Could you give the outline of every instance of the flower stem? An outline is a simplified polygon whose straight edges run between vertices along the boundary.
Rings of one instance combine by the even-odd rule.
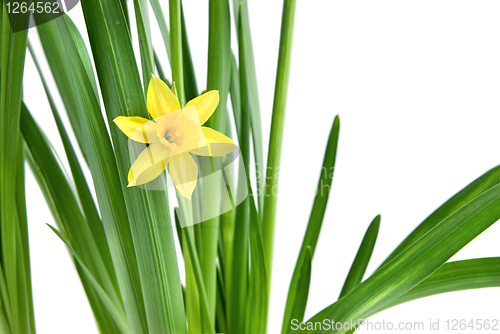
[[[169,0],[170,34],[171,56],[172,79],[176,87],[179,100],[182,108],[186,104],[184,88],[183,68],[182,45],[182,34],[181,5],[180,0]]]
[[[273,254],[276,216],[277,208],[279,177],[278,179],[281,155],[288,87],[291,61],[291,57],[296,0],[285,0],[283,11],[277,74],[274,99],[269,148],[266,181],[264,207],[262,227],[263,231],[263,240],[269,287],[271,283],[271,278]]]

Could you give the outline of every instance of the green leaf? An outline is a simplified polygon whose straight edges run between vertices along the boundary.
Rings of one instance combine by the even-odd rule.
[[[219,223],[220,217],[217,215],[220,210],[218,206],[221,202],[221,196],[220,185],[223,179],[218,175],[212,174],[210,178],[203,180],[202,210],[204,213],[213,212],[211,219],[201,222],[195,229],[201,227],[198,231],[201,232],[201,247],[198,247],[198,252],[201,252],[201,266],[204,284],[207,297],[208,312],[210,317],[210,322],[215,325],[217,276],[216,265],[218,250],[219,228]],[[207,176],[211,169],[210,162],[204,159],[202,166],[203,174]]]
[[[199,297],[199,303],[193,306],[200,308],[201,317],[195,320],[201,321],[202,333],[212,333],[216,327],[211,313],[212,309],[210,308],[208,296],[205,287],[204,278],[201,264],[198,255],[195,244],[193,227],[191,215],[192,213],[191,202],[179,194],[177,196],[179,204],[180,216],[187,226],[182,229],[183,243],[187,250],[187,254],[184,250],[185,257],[189,255],[190,266],[187,267],[187,272],[191,270]],[[189,286],[186,290],[187,294],[189,291]]]
[[[440,267],[457,252],[500,218],[500,184],[486,191],[468,203],[444,220],[395,258],[377,271],[336,303],[327,315],[328,319],[334,319],[338,322],[342,322],[365,318],[377,310],[392,302],[420,283]],[[318,331],[318,333],[345,333],[344,329],[337,331]]]
[[[219,265],[221,272],[221,281],[223,278],[224,284],[222,293],[224,297],[224,305],[225,309],[224,315],[226,327],[227,327],[227,313],[229,294],[231,287],[234,258],[234,244],[236,220],[236,213],[237,209],[233,209],[221,215],[220,224],[219,253]],[[232,195],[231,189],[236,189],[236,184],[233,170],[226,156],[224,160],[222,172],[226,186],[226,190]],[[225,330],[221,332],[228,332]]]
[[[20,235],[23,260],[22,263],[24,266],[24,283],[26,291],[26,301],[28,310],[29,326],[30,333],[35,333],[35,327],[33,303],[30,259],[28,233],[26,198],[25,191],[26,193],[25,174],[25,150],[24,141],[21,134],[19,136],[17,162],[16,189],[16,200],[19,223],[19,227]]]
[[[8,295],[7,291],[6,284],[2,268],[0,266],[0,297],[1,295],[0,302],[0,328],[3,333],[12,334],[12,323],[10,313],[10,303],[8,299]]]
[[[377,238],[380,225],[381,218],[380,214],[374,218],[374,219],[367,230],[357,253],[354,261],[352,265],[340,294],[339,299],[343,297],[361,282],[369,263],[375,244]]]
[[[115,272],[110,253],[108,244],[102,223],[81,167],[75,152],[54,101],[51,94],[44,76],[41,70],[35,54],[31,46],[28,42],[29,49],[36,67],[39,73],[49,104],[65,149],[66,156],[68,160],[75,185],[79,201],[88,224],[110,277],[112,279],[118,294],[119,292]]]
[[[245,37],[243,29],[242,19],[239,19],[237,29],[239,42],[238,45],[239,65],[240,63],[239,84],[234,83],[234,88],[239,87],[239,91],[234,94],[238,99],[240,103],[240,110],[238,111],[240,115],[240,128],[238,132],[238,138],[240,149],[245,167],[248,167],[250,163],[250,141],[251,119],[251,108],[249,100],[249,80],[248,75],[247,56],[248,52],[246,51],[247,43],[243,43]],[[240,4],[239,18],[243,17],[243,8]],[[247,179],[243,182],[247,183]]]
[[[299,263],[299,270],[297,278],[297,284],[296,289],[294,292],[294,303],[290,311],[290,319],[296,319],[299,321],[303,320],[306,308],[310,284],[312,260],[312,252],[311,247],[307,247],[305,255],[302,259],[302,263]],[[293,333],[290,324],[288,324],[287,333]]]
[[[117,2],[100,0],[86,0],[81,3],[101,89],[114,148],[120,179],[128,214],[142,287],[149,332],[165,332],[186,333],[186,328],[183,298],[173,238],[173,234],[168,206],[168,199],[166,191],[151,191],[135,187],[127,188],[127,177],[131,163],[128,139],[112,122],[117,116],[135,116],[148,117],[146,103],[140,81],[129,32],[124,22],[125,20]],[[172,25],[172,41],[176,40],[173,33],[174,29]],[[173,59],[175,53],[172,47]],[[162,178],[157,181],[163,183]]]
[[[121,332],[125,334],[130,333],[130,330],[127,323],[125,319],[125,315],[123,310],[116,307],[116,306],[106,292],[101,286],[98,281],[93,275],[91,271],[85,266],[85,263],[78,254],[71,246],[70,244],[63,235],[63,234],[53,227],[51,225],[47,224],[66,245],[70,252],[76,259],[81,266],[90,281],[97,292],[103,303],[105,305],[114,321],[115,321]]]
[[[153,72],[153,68],[154,60],[149,19],[147,0],[134,0],[134,7],[137,27],[141,60],[143,81],[143,85],[146,90],[148,86],[151,76]]]
[[[11,24],[2,0],[1,7],[1,14],[0,67],[0,205],[0,248],[1,262],[9,297],[9,307],[8,320],[12,328],[12,332],[21,334],[34,332],[33,311],[29,309],[32,304],[28,299],[31,294],[30,280],[26,271],[29,248],[26,242],[27,236],[20,233],[27,233],[26,221],[19,216],[18,207],[18,200],[22,200],[17,193],[17,183],[21,175],[18,176],[18,156],[21,152],[19,124],[22,93],[22,85],[29,19],[29,15],[16,14],[12,18],[12,26],[25,29],[15,33],[11,30]]]
[[[127,1],[129,0],[120,0],[121,5],[124,15],[124,16],[126,19],[127,26],[130,31],[130,19],[129,15]]]
[[[228,0],[209,0],[209,37],[207,77],[207,91],[214,90],[219,90],[219,104],[207,123],[209,127],[221,132],[225,132],[225,122],[227,99],[229,88],[229,81],[230,69],[229,64],[230,50],[230,17]],[[202,210],[206,216],[211,218],[201,223],[202,250],[201,265],[207,297],[211,322],[215,324],[216,304],[217,272],[216,267],[217,260],[220,219],[220,212],[222,176],[220,172],[216,173],[213,166],[222,164],[222,157],[213,157],[209,159],[201,159],[201,167],[202,175],[213,173],[210,178],[204,178],[201,201]],[[186,57],[184,56],[184,67],[186,70]],[[189,74],[184,71],[184,75]]]
[[[261,333],[265,334],[267,331],[268,304],[269,300],[267,286],[268,286],[266,269],[259,218],[253,198],[249,197],[248,199],[250,207],[250,258],[249,289],[247,311],[245,325],[246,323],[246,334]],[[310,266],[309,271],[310,274]]]
[[[198,286],[195,275],[195,269],[191,255],[193,253],[189,251],[187,237],[188,233],[192,233],[192,231],[188,231],[193,227],[187,227],[181,230],[183,250],[185,265],[186,287],[185,291],[186,303],[186,315],[190,334],[200,334],[204,332],[203,327],[203,323],[204,323],[201,309],[200,294],[198,290]],[[200,288],[204,289],[203,284]],[[212,331],[209,327],[208,332]]]
[[[324,157],[323,164],[318,182],[317,191],[311,212],[307,228],[296,265],[290,285],[285,311],[282,328],[282,333],[288,333],[290,329],[290,323],[293,318],[292,311],[297,303],[296,298],[297,291],[299,287],[300,268],[305,258],[308,249],[310,249],[312,258],[313,257],[321,229],[325,212],[327,205],[333,177],[333,172],[335,167],[336,157],[340,127],[340,118],[336,116],[332,125]]]
[[[6,333],[11,333],[13,329],[10,303],[5,280],[5,276],[1,267],[0,268],[0,296],[1,296],[0,300],[0,304],[2,307],[0,311],[0,319],[2,328],[6,328]]]
[[[5,315],[3,310],[1,310],[0,313],[0,328],[1,332],[6,334],[10,334],[12,333],[9,326],[6,315]]]
[[[238,135],[240,135],[241,131],[241,111],[240,80],[238,68],[234,54],[233,52],[231,55],[231,68],[230,89],[230,93],[233,113],[235,121],[235,124]]]
[[[492,258],[482,258],[465,260],[446,263],[435,272],[423,281],[400,297],[375,312],[378,313],[384,310],[406,302],[438,294],[457,291],[493,287],[500,287],[500,257],[494,257]]]
[[[188,40],[184,14],[183,9],[181,4],[181,31],[183,66],[183,74],[185,82],[184,84],[185,88],[186,100],[190,100],[198,95],[198,91],[192,58]],[[160,4],[158,0],[150,0],[150,2],[157,20],[163,38],[169,61],[171,61],[171,53],[170,36],[165,18]],[[154,60],[158,63],[158,61]]]
[[[444,293],[473,289],[496,287],[500,287],[500,258],[495,257],[493,258],[480,258],[446,263],[432,274],[416,286],[392,302],[379,309],[374,311],[369,315],[371,316],[382,311],[413,300]],[[336,303],[334,303],[317,314],[312,318],[307,321],[311,322],[320,321],[327,318],[328,314],[334,307]],[[347,333],[354,333],[353,329]]]
[[[171,82],[168,80],[163,69],[161,65],[161,63],[158,58],[158,56],[156,52],[154,52],[154,59],[159,78],[163,81],[170,87],[172,86]]]
[[[216,130],[225,132],[225,122],[227,102],[230,81],[231,31],[229,4],[228,0],[209,0],[209,25],[208,48],[207,85],[207,91],[212,90],[219,90],[219,105],[208,122],[208,126]]]
[[[63,15],[62,17],[48,23],[53,22],[57,25],[50,28],[58,32],[66,48],[60,49],[65,53],[60,58],[68,62],[70,73],[66,74],[71,79],[70,83],[74,93],[77,109],[67,111],[78,115],[81,128],[86,140],[81,144],[88,153],[88,161],[94,184],[105,231],[117,276],[127,318],[132,331],[143,332],[147,330],[146,316],[143,301],[143,296],[132,235],[114,153],[94,88],[95,82],[93,72],[88,72],[89,57],[78,30],[67,16]]]
[[[249,256],[250,220],[250,198],[246,197],[236,208],[236,213],[234,231],[232,270],[228,294],[228,327],[230,333],[245,333],[245,323],[241,319],[247,318],[247,299],[249,295]],[[244,188],[248,186],[248,169],[246,165],[249,161],[250,141],[250,118],[246,102],[247,92],[241,84],[242,110],[241,130],[238,134],[239,138],[240,153],[242,157],[243,164],[239,163],[238,184],[238,189]],[[239,56],[240,64],[245,62],[244,44],[239,43]],[[242,83],[246,80],[244,66],[240,66],[240,79]],[[240,24],[237,29],[240,36],[242,32]]]
[[[240,319],[245,319],[246,315],[246,301],[248,297],[248,289],[249,279],[248,275],[249,257],[249,200],[247,197],[236,209],[236,220],[234,242],[234,253],[230,288],[228,300],[228,325],[230,333],[245,333],[245,323]]]
[[[84,141],[79,118],[78,113],[70,112],[77,109],[76,98],[73,89],[72,78],[67,59],[65,57],[65,46],[62,40],[61,33],[57,27],[57,22],[53,20],[37,26],[37,29],[40,40],[53,77],[61,97],[73,131],[77,140],[80,149],[86,160],[86,154],[83,145]]]
[[[382,264],[381,267],[386,264],[433,228],[443,220],[451,215],[460,208],[467,203],[485,191],[500,183],[500,166],[493,168],[475,180],[447,201],[422,222],[391,254]]]
[[[181,4],[181,31],[183,67],[183,71],[186,100],[190,100],[198,95],[198,91],[192,58],[188,40],[184,14],[183,9]],[[158,0],[150,0],[151,4],[163,38],[168,58],[171,62],[171,46],[170,35],[166,21],[160,4]],[[159,73],[163,81],[168,82],[167,80],[163,79],[161,74]],[[155,60],[155,61],[158,65],[159,61]]]
[[[200,298],[195,276],[193,262],[188,247],[186,233],[193,233],[187,230],[193,228],[189,225],[183,229],[180,225],[179,216],[180,214],[184,215],[188,212],[182,211],[185,210],[182,202],[181,206],[174,208],[174,213],[176,228],[184,260],[186,283],[184,291],[184,295],[186,308],[186,315],[188,326],[190,333],[197,334],[202,333],[202,320]]]
[[[217,276],[217,284],[216,319],[216,333],[227,333],[228,331],[227,327],[226,312],[226,299],[225,289],[226,285],[223,278],[222,269],[218,267]]]
[[[171,60],[171,53],[170,36],[168,28],[164,14],[160,4],[159,0],[150,0],[150,3],[154,13],[160,29],[161,35],[162,35],[166,50],[169,60]]]
[[[99,253],[87,222],[81,211],[77,200],[69,182],[56,157],[44,135],[34,121],[31,115],[23,104],[21,122],[21,129],[29,151],[28,160],[56,222],[64,235],[71,244],[82,256],[82,261],[98,280],[112,300],[116,307],[122,307],[120,296],[116,293],[115,286]],[[95,297],[91,286],[79,270],[80,276],[101,331],[117,329],[114,324],[110,324],[106,314],[100,303]]]
[[[281,33],[280,42],[277,73],[272,117],[266,180],[265,189],[277,189],[279,183],[278,172],[280,165],[285,116],[291,61],[294,22],[295,16],[296,0],[285,0],[283,8]],[[274,190],[265,196],[262,224],[262,228],[264,249],[269,278],[268,283],[269,285],[271,278],[275,231],[278,194]]]
[[[257,191],[259,198],[258,207],[262,218],[263,207],[265,194],[264,162],[263,153],[263,142],[261,120],[260,108],[255,65],[252,42],[247,0],[233,0],[233,5],[235,13],[236,26],[241,25],[242,34],[238,36],[238,43],[244,45],[245,59],[245,70],[247,74],[247,79],[245,85],[248,92],[248,102],[250,114],[253,143],[254,155],[256,171]],[[239,17],[240,6],[241,8],[241,17]]]

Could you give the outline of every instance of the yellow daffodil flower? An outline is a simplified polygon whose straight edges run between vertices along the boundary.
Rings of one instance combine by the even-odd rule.
[[[148,145],[141,153],[131,167],[128,175],[129,187],[144,184],[157,178],[168,165],[168,170],[176,188],[182,196],[190,199],[196,186],[198,174],[198,167],[191,154],[203,156],[221,156],[231,153],[236,147],[233,141],[226,136],[210,128],[202,126],[212,115],[219,103],[219,93],[215,90],[209,91],[193,99],[182,110],[176,96],[162,80],[152,75],[147,92],[147,104],[148,110],[153,120],[149,120],[141,117],[117,117],[114,121],[121,131],[131,139]]]

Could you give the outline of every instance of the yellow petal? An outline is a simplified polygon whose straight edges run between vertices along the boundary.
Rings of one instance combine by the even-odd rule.
[[[169,172],[172,179],[176,188],[182,196],[191,199],[192,194],[196,186],[197,179],[198,173],[198,168],[196,163],[193,158],[190,154],[185,152],[186,153],[182,153],[174,155],[169,159]]]
[[[197,155],[206,156],[222,156],[231,153],[237,147],[233,141],[228,137],[217,131],[207,127],[202,127],[202,130],[206,145],[200,147],[189,152]]]
[[[176,110],[180,110],[180,106],[179,102],[177,98],[168,87],[162,80],[152,75],[148,88],[147,95],[147,104],[148,110],[153,119]]]
[[[113,120],[120,130],[131,139],[143,143],[153,143],[158,141],[159,139],[157,135],[157,126],[155,122],[146,119],[141,117],[131,117],[119,116]]]
[[[159,143],[154,143],[144,149],[131,167],[128,176],[129,186],[139,185],[141,180],[147,179],[151,180],[157,177],[159,174],[152,178],[151,177],[158,171],[155,169],[151,169],[154,165],[164,163],[165,167],[166,165],[165,161],[169,158],[171,151]]]
[[[219,102],[219,93],[216,89],[205,93],[193,99],[187,103],[185,107],[195,106],[198,114],[200,124],[203,125],[210,117],[213,113],[217,107]]]
[[[160,162],[150,167],[145,170],[134,180],[132,169],[132,167],[129,171],[129,176],[128,174],[129,182],[129,187],[134,186],[142,185],[149,182],[154,180],[164,171],[168,163],[168,159]]]

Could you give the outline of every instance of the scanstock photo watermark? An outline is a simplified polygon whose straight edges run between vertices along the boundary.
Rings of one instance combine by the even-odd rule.
[[[355,330],[361,331],[365,330],[374,331],[409,331],[436,332],[444,330],[449,331],[460,331],[464,332],[477,331],[500,331],[499,319],[430,319],[427,321],[408,321],[394,322],[382,320],[380,321],[371,321],[368,319],[361,319],[344,322],[337,322],[333,319],[325,319],[322,321],[313,321],[301,322],[294,318],[291,322],[291,331],[330,330],[342,330],[346,331]]]
[[[19,32],[42,24],[61,16],[72,9],[78,4],[79,0],[5,0],[5,9],[10,21],[11,27],[13,32]]]

